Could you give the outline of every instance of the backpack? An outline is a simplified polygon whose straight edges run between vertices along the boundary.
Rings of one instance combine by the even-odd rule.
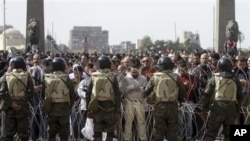
[[[168,74],[157,72],[159,73],[154,73],[154,76],[156,80],[156,89],[155,87],[156,100],[159,101],[163,102],[170,101],[176,101],[178,96],[179,90],[179,89],[176,79],[177,81],[177,75],[175,74]]]
[[[51,101],[55,103],[66,102],[70,102],[70,98],[69,89],[66,83],[68,76],[67,74],[45,74],[45,95],[46,99],[47,97],[51,98]]]
[[[114,90],[113,85],[114,77],[111,73],[105,74],[107,73],[94,72],[96,73],[93,73],[91,77],[92,77],[93,86],[92,93],[93,97],[94,97],[99,101],[114,101]]]
[[[27,91],[28,75],[30,75],[26,72],[20,71],[22,72],[16,72],[14,69],[12,72],[8,73],[6,73],[6,79],[8,90],[8,91],[10,95],[13,100],[18,100],[22,99],[25,95]]]
[[[228,78],[224,78],[219,75],[215,75],[215,85],[216,83],[215,90],[215,95],[214,99],[217,100],[223,100],[236,101],[237,88],[236,84],[233,79]]]
[[[238,23],[237,22],[233,20],[229,20],[227,23],[226,28],[226,38],[229,40],[233,40],[237,42],[238,40],[238,34],[239,30]]]

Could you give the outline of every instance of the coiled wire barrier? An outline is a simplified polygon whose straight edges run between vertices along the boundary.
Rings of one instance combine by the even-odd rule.
[[[182,107],[179,107],[179,116],[178,131],[179,141],[186,140],[188,139],[186,138],[191,136],[190,140],[202,140],[202,136],[203,136],[206,123],[203,123],[199,130],[199,122],[200,118],[199,113],[196,109],[200,109],[200,105],[194,104],[190,104],[187,102],[182,104]],[[80,139],[82,126],[80,124],[78,119],[82,119],[86,118],[86,114],[85,112],[81,113],[78,107],[80,102],[75,102],[75,103],[72,109],[72,113],[70,118],[71,122],[71,136],[69,140],[72,141],[85,141],[85,139]],[[44,127],[46,127],[46,119],[43,113],[39,113],[41,119],[40,120],[41,122],[39,123],[36,114],[35,114],[38,109],[42,109],[43,102],[41,102],[36,106],[38,107],[34,107],[30,106],[31,117],[30,120],[31,127],[33,123],[38,124],[39,124],[39,132],[40,137],[39,140],[44,141],[48,140],[41,137],[46,137],[49,135],[48,134]],[[152,141],[153,119],[153,113],[154,109],[152,105],[146,104],[145,103],[146,123],[146,132],[148,139],[148,141]],[[125,122],[124,121],[124,110],[122,105],[121,119],[118,124],[117,129],[118,127],[118,133],[114,140],[122,141],[123,139],[124,127]],[[244,123],[245,124],[247,124],[250,119],[250,106],[246,106],[248,107],[241,107],[241,113],[246,116]],[[139,141],[139,138],[136,131],[137,131],[136,121],[135,120],[133,124],[132,135],[132,140],[135,141]],[[0,131],[2,137],[4,134],[4,126],[5,112],[1,111],[1,126]],[[217,140],[223,140],[222,129],[222,127],[219,133]],[[73,125],[77,125],[76,128],[73,128]],[[15,140],[18,140],[18,137],[16,135]],[[194,130],[193,131],[191,135],[190,130]],[[31,136],[33,133],[31,130],[30,132]],[[236,124],[240,123],[236,120]],[[74,134],[74,132],[78,132],[78,134]],[[190,123],[191,120],[191,127],[189,123]],[[104,133],[104,137],[105,139],[105,135]],[[189,118],[192,117],[192,119]],[[79,136],[74,136],[77,135]]]

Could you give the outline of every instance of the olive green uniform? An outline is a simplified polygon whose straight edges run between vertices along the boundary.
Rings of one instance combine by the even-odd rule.
[[[205,112],[210,110],[210,115],[209,115],[205,131],[204,141],[213,141],[216,137],[218,133],[220,126],[223,125],[223,128],[224,140],[229,141],[230,124],[231,125],[233,125],[236,118],[237,114],[240,110],[240,105],[238,102],[242,94],[240,82],[238,80],[234,75],[229,73],[221,75],[220,73],[215,73],[209,81],[206,87],[205,93],[202,99],[202,111]]]
[[[31,100],[34,93],[34,88],[33,81],[30,75],[26,72],[20,69],[14,69],[9,73],[7,73],[3,76],[1,84],[0,93],[2,100],[3,100],[1,104],[0,109],[6,112],[5,123],[4,132],[4,136],[1,141],[13,141],[13,138],[16,133],[22,141],[27,141],[29,138],[29,103]],[[16,103],[20,108],[19,110],[15,110],[11,104]],[[17,78],[14,83],[10,81],[11,77]],[[15,87],[13,86],[16,85]]]

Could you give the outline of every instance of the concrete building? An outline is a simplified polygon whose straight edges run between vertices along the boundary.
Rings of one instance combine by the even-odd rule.
[[[180,43],[186,43],[184,42],[194,43],[198,45],[200,45],[200,38],[198,33],[195,34],[190,31],[184,31],[180,37]]]
[[[100,26],[74,26],[72,30],[70,30],[70,36],[69,47],[72,52],[88,52],[90,53],[95,52],[99,52],[108,53],[109,51],[109,41],[108,43],[109,37],[109,32],[106,30],[102,30],[102,27]]]
[[[120,43],[121,48],[125,49],[125,50],[128,54],[131,50],[132,51],[136,49],[136,44],[131,42],[132,41],[124,41]]]
[[[141,49],[142,47],[142,41],[144,40],[140,39],[137,39],[136,49]]]
[[[122,53],[120,54],[125,53],[130,53],[130,52],[135,50],[136,48],[136,44],[131,42],[132,41],[124,41],[122,42],[118,45],[111,45],[110,48],[110,53],[114,53],[112,54],[117,53]]]
[[[119,53],[120,54],[126,53],[126,50],[124,48],[123,49],[121,45],[111,45],[110,48],[110,53],[113,54]]]
[[[13,28],[9,28],[5,30],[6,40],[6,49],[7,49],[11,47],[13,47],[19,50],[24,51],[25,49],[25,39],[23,35],[22,36],[21,32]],[[4,45],[3,40],[4,42],[3,38],[4,39],[3,33],[1,33],[0,36],[0,50],[4,50]]]
[[[4,26],[0,26],[0,34],[3,34]],[[12,28],[14,27],[11,25],[7,25],[6,24],[5,29]]]

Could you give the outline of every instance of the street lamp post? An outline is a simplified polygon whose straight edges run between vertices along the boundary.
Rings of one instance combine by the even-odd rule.
[[[6,20],[5,15],[6,15],[5,12],[5,0],[3,0],[3,23],[4,21],[3,25],[4,23],[3,28],[3,48],[5,52],[6,50],[6,32],[5,31],[6,27],[5,18]]]

